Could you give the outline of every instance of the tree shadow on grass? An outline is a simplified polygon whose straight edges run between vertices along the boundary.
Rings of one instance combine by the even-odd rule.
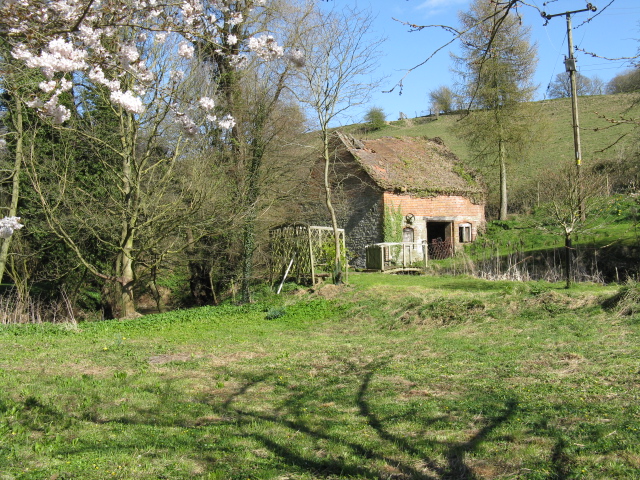
[[[423,439],[420,447],[398,434],[391,433],[385,426],[389,419],[383,420],[374,411],[374,407],[366,400],[370,384],[380,363],[375,363],[366,368],[355,399],[358,414],[378,437],[375,444],[360,441],[354,436],[350,438],[317,425],[312,425],[296,414],[300,402],[309,401],[313,396],[301,392],[291,395],[278,414],[265,414],[234,406],[233,399],[239,399],[248,389],[244,386],[226,400],[224,407],[227,414],[236,417],[241,425],[249,427],[258,422],[301,434],[312,442],[328,442],[334,445],[339,445],[351,454],[351,458],[317,458],[302,454],[297,445],[289,445],[280,438],[246,430],[243,435],[253,438],[280,459],[282,463],[322,477],[335,476],[345,477],[382,478],[382,464],[391,467],[394,473],[388,474],[388,478],[424,480],[452,479],[463,480],[480,480],[466,462],[466,456],[474,452],[487,439],[491,432],[510,419],[518,409],[517,401],[513,399],[506,400],[504,407],[486,420],[486,424],[467,441],[457,443]],[[424,429],[447,419],[444,415],[421,420]],[[404,414],[394,415],[393,421],[416,420],[414,411]],[[444,461],[428,455],[426,451],[444,451]]]
[[[424,462],[432,471],[437,472],[439,479],[478,480],[472,469],[466,464],[465,456],[475,451],[491,432],[511,418],[519,408],[516,399],[508,399],[502,411],[487,420],[487,424],[468,440],[461,443],[444,444],[446,451],[446,466],[442,466],[432,459],[425,458]],[[372,412],[371,408],[365,397],[374,374],[374,370],[369,370],[365,375],[358,392],[357,399],[360,415],[366,418],[368,424],[377,432],[380,437],[388,442],[398,446],[398,448],[414,457],[419,457],[424,454],[404,438],[392,434],[384,427],[383,423],[376,414]]]
[[[315,478],[376,478],[430,480],[478,480],[482,478],[468,461],[497,429],[512,418],[519,408],[517,400],[489,395],[486,402],[479,401],[480,406],[490,412],[478,430],[463,441],[436,440],[434,435],[419,434],[425,431],[436,434],[441,428],[438,424],[454,421],[447,415],[422,416],[418,410],[398,408],[391,416],[383,414],[370,390],[376,375],[387,364],[381,361],[345,370],[351,378],[358,378],[352,404],[340,402],[339,413],[348,415],[331,420],[331,412],[305,413],[306,408],[323,397],[324,381],[314,385],[292,385],[279,396],[270,395],[266,400],[260,395],[250,398],[260,388],[274,389],[278,379],[272,374],[246,374],[238,387],[220,396],[214,395],[186,398],[178,385],[169,380],[155,389],[156,399],[154,405],[144,408],[129,407],[126,415],[92,418],[79,412],[71,417],[77,421],[116,425],[131,431],[125,436],[98,443],[91,439],[81,439],[73,445],[57,445],[56,454],[66,456],[82,456],[89,452],[148,452],[149,458],[154,458],[171,448],[180,451],[180,456],[206,463],[208,471],[215,471],[228,459],[235,463],[228,468],[235,473],[227,478],[234,478],[258,471],[262,468],[298,474],[304,472]],[[565,480],[571,471],[563,443],[559,440],[551,454],[554,469],[548,479]],[[25,401],[27,410],[55,417],[69,415],[62,411],[42,405],[36,398]],[[246,457],[246,449],[259,447],[270,453],[264,458]],[[393,425],[406,421],[418,426],[412,431],[394,432]],[[199,422],[194,413],[211,413],[210,420]],[[340,422],[349,422],[348,428],[340,428]],[[189,433],[177,431],[189,428]]]

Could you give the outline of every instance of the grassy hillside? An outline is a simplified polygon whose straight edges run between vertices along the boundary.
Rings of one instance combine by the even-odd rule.
[[[570,292],[546,283],[489,282],[462,277],[433,278],[361,274],[351,276],[351,286],[339,288],[329,285],[312,292],[297,290],[247,306],[210,307],[150,316],[134,321],[110,321],[72,325],[4,326],[0,331],[0,478],[5,479],[280,479],[497,479],[640,479],[640,386],[638,382],[638,342],[640,338],[639,288],[633,284],[622,289],[585,284]]]
[[[529,156],[511,165],[508,172],[510,187],[515,191],[535,181],[538,176],[557,171],[560,164],[573,162],[574,154],[571,101],[567,98],[535,102],[541,113],[541,120],[546,126],[544,138],[532,148]],[[603,160],[617,158],[621,148],[638,139],[638,133],[627,136],[616,144],[620,137],[633,129],[628,125],[621,125],[610,129],[611,123],[599,117],[618,119],[621,114],[637,117],[640,112],[640,105],[628,110],[636,96],[626,94],[616,95],[587,96],[579,98],[582,149],[585,169]],[[434,117],[423,117],[392,122],[381,130],[367,132],[365,126],[361,124],[349,126],[344,129],[361,138],[378,138],[384,136],[414,136],[441,137],[450,148],[466,163],[472,163],[471,155],[463,139],[455,136],[452,132],[451,128],[460,116],[451,114]],[[487,181],[490,185],[494,179],[487,177]],[[491,178],[492,170],[487,175]]]

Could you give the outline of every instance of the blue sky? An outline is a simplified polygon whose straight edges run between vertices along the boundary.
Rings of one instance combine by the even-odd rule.
[[[450,52],[457,49],[453,45],[441,51],[425,64],[409,74],[404,80],[403,93],[384,93],[403,77],[408,69],[420,63],[453,37],[442,29],[432,28],[414,32],[397,20],[420,25],[439,24],[458,26],[457,12],[468,7],[470,0],[329,0],[329,4],[339,8],[342,3],[369,10],[377,17],[374,23],[375,34],[387,37],[387,41],[382,45],[383,55],[380,61],[379,75],[388,77],[379,91],[374,91],[369,106],[381,107],[387,115],[387,120],[396,120],[401,111],[411,118],[429,112],[428,92],[442,85],[453,86],[454,76],[450,69],[452,65]],[[597,15],[590,22],[583,24],[593,13],[579,13],[572,16],[574,45],[606,57],[616,58],[636,55],[640,46],[640,0],[590,0],[598,8]],[[531,26],[531,41],[538,44],[538,62],[535,83],[539,85],[536,99],[543,99],[549,82],[558,74],[565,71],[564,58],[568,53],[566,20],[564,16],[554,18],[544,27],[545,21],[534,8],[523,7],[521,11],[525,25]],[[610,61],[591,57],[577,51],[578,71],[589,77],[597,76],[606,82],[630,66],[626,60]],[[586,0],[549,0],[545,6],[543,0],[534,0],[531,4],[550,14],[562,13],[585,8]],[[352,112],[352,118],[344,119],[343,123],[360,122],[364,114],[362,110]]]

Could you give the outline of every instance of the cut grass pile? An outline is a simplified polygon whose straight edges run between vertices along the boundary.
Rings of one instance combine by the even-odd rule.
[[[615,287],[584,285],[570,291],[545,283],[488,282],[464,277],[438,278],[355,274],[349,287],[326,286],[314,292],[298,291],[243,307],[227,306],[153,315],[135,321],[88,323],[75,327],[48,325],[11,326],[0,329],[0,479],[172,479],[195,478],[250,479],[508,479],[640,479],[639,320],[637,310],[619,313]]]

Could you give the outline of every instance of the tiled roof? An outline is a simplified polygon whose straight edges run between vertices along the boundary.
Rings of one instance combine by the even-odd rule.
[[[464,171],[457,156],[450,151],[439,138],[431,139],[420,137],[386,137],[373,140],[358,140],[349,135],[339,132],[335,135],[348,151],[378,186],[386,191],[405,192],[420,196],[430,196],[443,194],[482,197],[485,190],[472,176]]]

